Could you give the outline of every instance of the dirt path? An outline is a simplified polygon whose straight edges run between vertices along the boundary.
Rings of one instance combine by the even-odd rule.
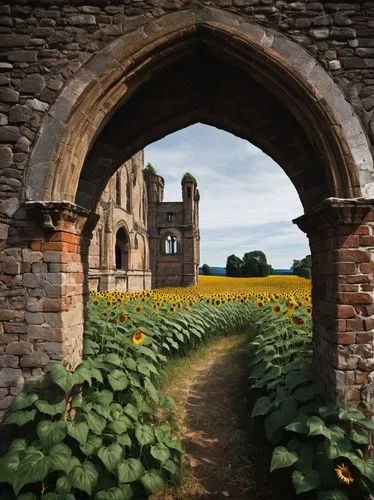
[[[175,417],[185,449],[184,459],[182,468],[183,480],[181,486],[156,495],[151,499],[158,500],[190,500],[231,498],[237,500],[272,500],[277,498],[268,482],[268,451],[265,450],[262,436],[258,438],[255,422],[251,419],[248,398],[248,353],[247,349],[248,339],[241,334],[221,339],[216,343],[208,347],[204,355],[195,355],[174,369],[169,375],[170,384],[165,390],[174,397],[177,405]]]

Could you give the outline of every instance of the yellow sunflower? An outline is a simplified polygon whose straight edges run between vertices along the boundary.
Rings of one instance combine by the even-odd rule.
[[[124,314],[120,314],[118,318],[118,321],[121,323],[125,323],[127,321],[128,317],[128,316]]]
[[[349,468],[349,467],[343,463],[339,465],[338,466],[335,470],[338,480],[348,486],[354,482],[354,479],[352,473]]]
[[[140,345],[143,341],[145,337],[145,333],[140,330],[138,330],[134,332],[131,338],[132,343],[135,345]]]
[[[297,316],[293,316],[292,318],[292,322],[295,327],[300,327],[304,325],[304,323],[303,319]]]
[[[281,313],[281,308],[279,304],[274,304],[272,307],[272,312],[277,314]]]

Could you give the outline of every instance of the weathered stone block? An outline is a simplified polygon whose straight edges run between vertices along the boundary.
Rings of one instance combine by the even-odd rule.
[[[21,369],[9,368],[4,368],[0,370],[0,387],[4,387],[7,388],[13,386],[20,386],[24,384],[24,378],[22,374],[22,370]]]
[[[9,122],[12,123],[22,123],[27,122],[30,120],[31,116],[31,110],[28,106],[22,105],[17,104],[10,109],[9,114]]]
[[[68,17],[67,20],[68,24],[74,26],[84,26],[95,25],[96,21],[95,16],[87,14],[82,14],[80,15],[73,15]]]
[[[3,354],[0,357],[0,368],[18,368],[19,366],[19,358],[18,356]]]
[[[21,136],[18,128],[14,126],[4,126],[0,128],[0,142],[5,143],[15,143],[19,140]]]
[[[50,362],[50,357],[45,353],[41,351],[36,352],[25,355],[21,357],[20,362],[21,366],[26,367],[43,367],[48,363]]]
[[[7,146],[1,145],[0,146],[0,169],[3,169],[8,167],[11,165],[12,161],[13,154],[11,148]]]
[[[14,399],[15,398],[11,395],[9,395],[2,399],[0,399],[0,410],[5,410],[9,408],[11,404]]]
[[[20,92],[24,94],[40,94],[40,92],[44,89],[45,85],[45,81],[44,77],[38,74],[32,74],[27,76],[23,79],[21,83]]]
[[[36,62],[37,60],[37,53],[36,51],[28,50],[12,50],[11,52],[10,50],[8,57],[9,61],[18,62]]]
[[[36,111],[44,112],[48,110],[49,106],[49,104],[34,98],[35,99],[31,99],[27,100],[26,104],[32,109]]]
[[[33,344],[29,342],[25,342],[21,341],[19,342],[12,342],[14,343],[8,345],[6,349],[7,354],[20,355],[28,354],[32,352],[33,352]],[[17,365],[18,363],[18,358],[17,360]]]

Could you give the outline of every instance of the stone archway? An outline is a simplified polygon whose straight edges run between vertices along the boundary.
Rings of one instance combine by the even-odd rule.
[[[263,27],[240,16],[217,9],[197,6],[145,23],[142,27],[120,37],[90,59],[65,86],[40,127],[38,140],[32,152],[24,186],[25,207],[36,224],[28,239],[33,259],[42,258],[49,271],[31,272],[24,282],[26,296],[33,287],[43,289],[43,326],[32,329],[37,319],[29,314],[26,320],[28,331],[36,342],[58,332],[55,343],[60,345],[59,357],[73,366],[80,358],[86,295],[84,280],[88,242],[95,220],[94,211],[103,187],[119,166],[147,144],[182,127],[199,121],[225,129],[258,145],[280,164],[296,187],[306,212],[297,222],[309,235],[313,257],[313,279],[315,362],[324,375],[329,398],[343,397],[356,404],[368,389],[369,374],[374,367],[372,331],[374,324],[372,261],[372,227],[373,162],[364,129],[340,89],[312,56],[300,45],[275,30]],[[50,358],[47,353],[40,366],[45,366]],[[71,325],[75,325],[75,336],[71,336]],[[51,280],[55,280],[54,291],[50,290]]]

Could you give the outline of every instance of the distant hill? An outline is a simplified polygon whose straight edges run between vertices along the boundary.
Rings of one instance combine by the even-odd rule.
[[[212,266],[210,267],[211,271],[211,275],[218,276],[225,276],[226,272],[225,267],[216,267]],[[293,275],[292,271],[289,269],[274,269],[273,274],[274,275]],[[202,269],[200,266],[199,271],[199,275],[203,275]]]

